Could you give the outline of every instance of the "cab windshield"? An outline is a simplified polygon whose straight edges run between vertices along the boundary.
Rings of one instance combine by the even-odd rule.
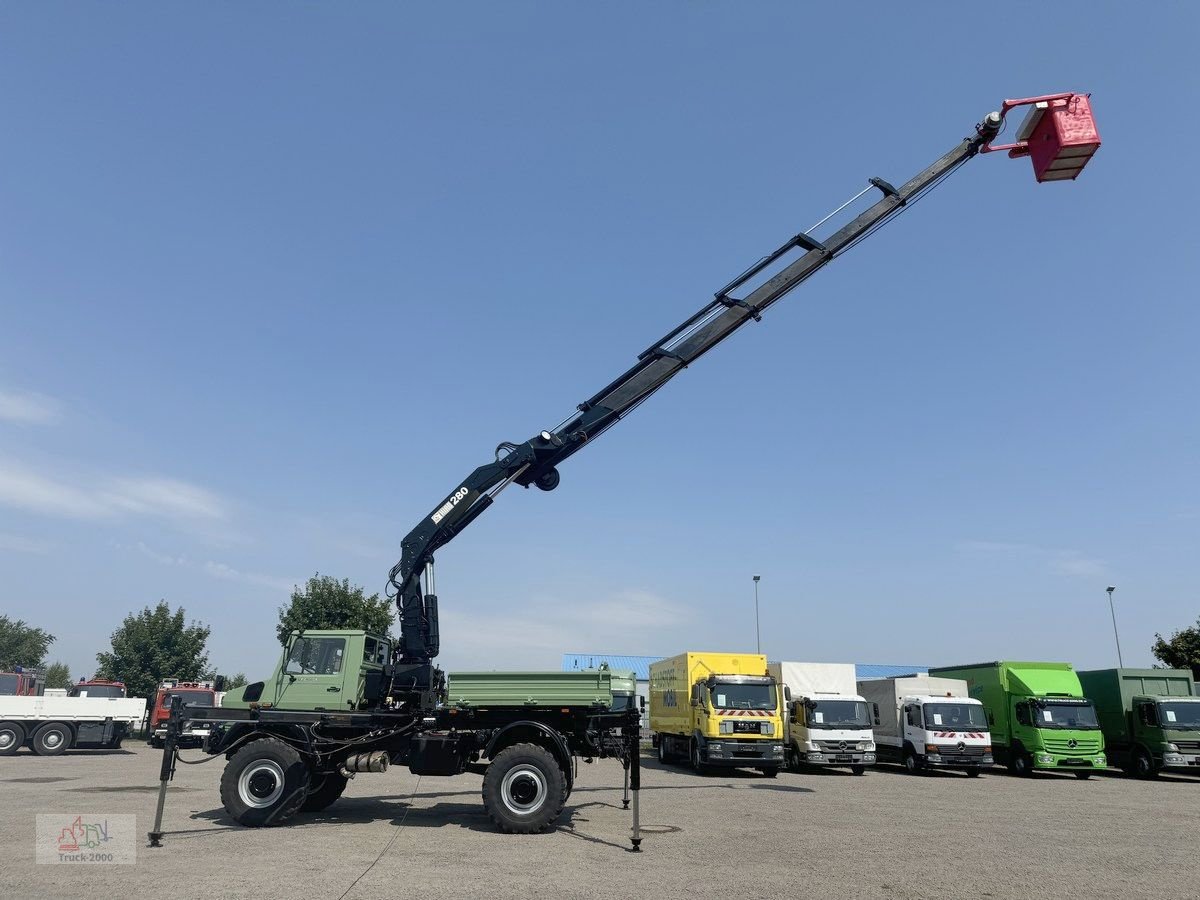
[[[866,703],[862,701],[844,700],[819,700],[807,710],[807,723],[809,727],[820,729],[861,729],[871,727]]]
[[[1090,701],[1077,702],[1048,700],[1041,700],[1034,703],[1032,711],[1035,727],[1046,729],[1098,730],[1099,726],[1094,708]]]
[[[7,674],[0,674],[0,695],[5,696],[15,696],[18,688],[18,676],[15,674]]]
[[[183,705],[197,707],[214,707],[214,697],[212,693],[200,690],[174,690],[169,693],[164,695],[163,705],[165,707],[170,705],[170,698],[173,696],[179,696]]]
[[[125,697],[125,689],[123,685],[100,685],[76,684],[69,689],[68,695],[75,697],[85,694],[89,697],[121,698]]]
[[[1175,730],[1200,730],[1200,702],[1167,701],[1159,703],[1159,720],[1163,728]]]
[[[985,731],[989,728],[985,713],[981,705],[962,703],[926,703],[923,708],[926,729],[931,730],[956,731]]]
[[[714,709],[739,709],[776,710],[777,702],[776,688],[774,684],[752,683],[718,683],[710,688],[711,702]]]

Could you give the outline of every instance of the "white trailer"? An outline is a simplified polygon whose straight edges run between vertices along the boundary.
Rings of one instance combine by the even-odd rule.
[[[867,766],[876,763],[876,748],[866,702],[857,692],[854,664],[776,662],[769,665],[768,670],[783,687],[785,704],[784,729],[788,765],[795,769],[803,765],[849,767],[856,776],[864,774]]]
[[[0,696],[0,756],[11,755],[27,744],[38,755],[57,755],[72,747],[111,748],[119,747],[124,737],[141,725],[145,717],[146,701],[140,698],[75,697],[49,695],[45,696]]]
[[[902,763],[911,774],[933,768],[963,769],[972,778],[993,764],[991,741],[986,713],[980,701],[969,697],[967,683],[959,679],[917,674],[884,679],[858,681],[857,689],[870,705],[879,760]]]

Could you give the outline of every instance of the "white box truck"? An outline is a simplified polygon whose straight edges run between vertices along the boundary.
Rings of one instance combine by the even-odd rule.
[[[866,700],[857,693],[855,666],[850,664],[789,662],[770,663],[769,671],[783,687],[785,703],[784,730],[788,764],[795,769],[803,765],[849,767],[856,776],[864,774],[867,766],[876,763],[876,750]]]
[[[146,702],[143,698],[47,696],[0,696],[0,756],[12,755],[27,743],[37,755],[57,755],[72,747],[119,747],[124,737],[140,726],[145,716]]]
[[[857,682],[858,691],[869,703],[879,762],[901,762],[907,771],[914,774],[933,768],[963,769],[972,778],[993,764],[991,740],[986,713],[981,702],[968,696],[968,685],[964,680],[917,674],[905,676]]]

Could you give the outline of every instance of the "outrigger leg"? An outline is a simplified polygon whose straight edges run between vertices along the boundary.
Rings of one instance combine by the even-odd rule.
[[[161,847],[163,838],[162,821],[168,785],[175,773],[177,745],[180,732],[180,714],[182,698],[178,696],[172,696],[160,772],[160,782],[155,819],[153,830],[148,833],[149,847]]]

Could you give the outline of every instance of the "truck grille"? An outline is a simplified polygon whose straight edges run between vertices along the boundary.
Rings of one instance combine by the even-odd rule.
[[[977,760],[982,758],[985,754],[984,747],[967,747],[960,751],[957,747],[940,747],[940,755],[943,760],[955,761],[964,760]]]
[[[826,752],[837,753],[851,752],[855,751],[859,741],[855,740],[851,741],[826,740],[814,742]]]
[[[1200,751],[1200,741],[1173,741],[1181,752],[1195,752]]]
[[[1074,747],[1069,746],[1070,739],[1043,736],[1043,743],[1047,751],[1056,754],[1068,756],[1090,756],[1098,754],[1101,746],[1099,737],[1090,737],[1078,738]]]

